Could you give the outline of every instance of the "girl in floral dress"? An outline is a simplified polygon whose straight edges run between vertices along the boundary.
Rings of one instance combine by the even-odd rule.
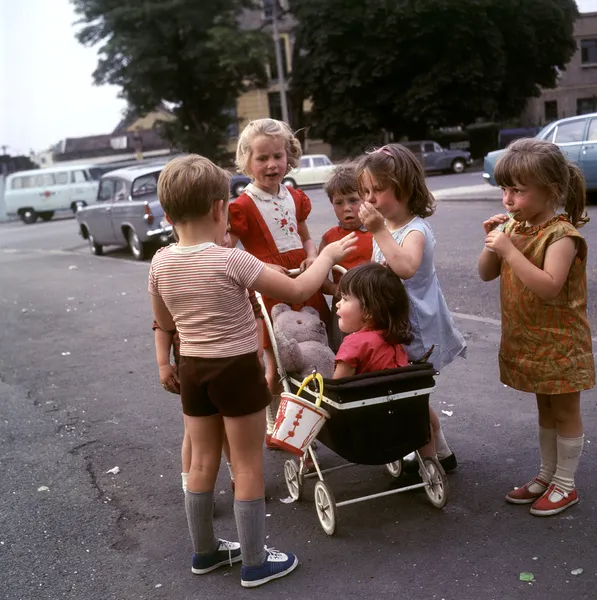
[[[303,270],[310,266],[317,256],[317,250],[308,230],[306,220],[311,210],[311,202],[304,192],[285,187],[281,182],[291,169],[298,166],[302,152],[299,140],[294,136],[287,123],[268,118],[251,121],[240,135],[236,156],[237,169],[254,180],[229,207],[232,246],[240,240],[246,251],[284,273],[297,268]],[[270,390],[275,397],[281,391],[272,348],[266,333],[264,343],[264,349],[267,361],[266,376]],[[302,305],[292,305],[292,310],[298,310],[303,306],[312,306],[318,311],[324,323],[328,326],[330,313],[329,308],[322,293],[318,292]],[[267,411],[268,429],[266,439],[268,445],[274,424],[277,405],[275,398]],[[268,313],[279,300],[263,297]]]
[[[479,273],[484,282],[500,277],[502,323],[502,336],[499,358],[501,382],[515,389],[534,393],[537,398],[541,465],[538,474],[523,486],[508,493],[505,500],[514,504],[532,504],[530,511],[534,516],[547,516],[559,513],[578,502],[574,479],[582,451],[584,439],[580,407],[580,392],[595,386],[595,374],[590,327],[587,318],[586,276],[587,244],[576,228],[589,221],[585,213],[585,184],[579,168],[568,161],[556,145],[542,140],[525,139],[514,142],[496,164],[495,177],[504,192],[503,203],[509,214],[495,215],[483,223],[486,236],[485,247],[479,259]],[[558,214],[557,209],[564,206],[564,214]]]

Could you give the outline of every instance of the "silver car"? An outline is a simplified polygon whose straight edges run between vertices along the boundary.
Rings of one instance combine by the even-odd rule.
[[[172,226],[166,222],[157,194],[157,181],[164,163],[141,166],[133,166],[112,171],[103,175],[100,181],[96,204],[82,208],[75,214],[82,237],[88,240],[92,252],[97,255],[102,255],[104,245],[128,246],[136,260],[144,260],[152,247],[169,244]]]

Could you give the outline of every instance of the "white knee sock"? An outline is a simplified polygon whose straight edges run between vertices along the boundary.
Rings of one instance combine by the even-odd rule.
[[[437,457],[440,459],[446,458],[452,454],[452,452],[447,443],[444,436],[441,426],[437,431],[434,432],[435,441]]]
[[[279,395],[273,395],[272,401],[266,408],[267,434],[270,435],[273,433],[275,424],[280,397]]]
[[[557,435],[557,467],[551,481],[564,491],[570,493],[575,489],[574,475],[577,469],[582,452],[584,441],[584,435],[577,438],[566,438]]]

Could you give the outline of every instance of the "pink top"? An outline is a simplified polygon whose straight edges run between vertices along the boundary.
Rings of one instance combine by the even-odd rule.
[[[391,369],[408,365],[407,353],[401,344],[392,345],[386,342],[382,336],[382,331],[362,330],[353,333],[344,338],[335,358],[336,362],[341,361],[346,363],[355,369],[355,374]]]
[[[174,244],[161,249],[155,254],[150,267],[148,288],[151,295],[160,295],[174,319],[181,341],[180,356],[217,357],[236,356],[258,351],[257,325],[253,309],[248,296],[247,288],[251,287],[265,266],[263,262],[242,250],[218,247],[213,242],[194,246],[184,247]]]

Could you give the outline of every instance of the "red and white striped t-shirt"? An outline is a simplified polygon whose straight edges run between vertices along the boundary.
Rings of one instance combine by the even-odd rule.
[[[172,315],[181,339],[181,356],[218,357],[235,356],[257,351],[258,347],[257,326],[253,309],[248,298],[247,288],[251,287],[265,266],[263,262],[246,252],[236,248],[223,248],[211,243],[185,247],[174,244],[161,249],[154,255],[149,272],[149,293],[160,296]]]

